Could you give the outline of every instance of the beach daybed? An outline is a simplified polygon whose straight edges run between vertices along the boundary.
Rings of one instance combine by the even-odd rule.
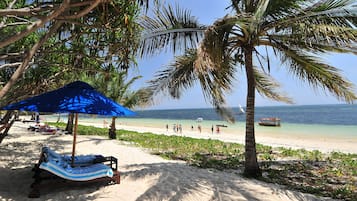
[[[100,155],[88,155],[76,156],[72,166],[72,157],[65,155],[61,155],[55,152],[47,147],[43,147],[40,158],[39,162],[35,166],[33,170],[35,171],[34,177],[35,181],[31,185],[32,190],[29,195],[30,198],[36,198],[40,197],[40,190],[42,187],[42,180],[56,180],[57,183],[64,183],[67,185],[71,182],[77,183],[81,183],[97,181],[106,181],[115,183],[120,184],[120,175],[118,170],[117,161],[116,157],[104,157]]]

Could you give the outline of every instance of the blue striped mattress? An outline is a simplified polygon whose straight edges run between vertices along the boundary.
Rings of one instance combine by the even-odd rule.
[[[49,160],[46,162],[42,162],[39,167],[41,169],[45,170],[58,176],[65,179],[75,181],[87,181],[99,178],[106,177],[113,177],[113,170],[109,167],[108,166],[101,163],[98,163],[87,166],[73,167],[72,168],[69,164],[62,161],[56,160]]]

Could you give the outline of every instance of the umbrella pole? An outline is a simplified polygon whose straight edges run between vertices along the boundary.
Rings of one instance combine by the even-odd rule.
[[[75,148],[76,144],[76,136],[78,124],[78,113],[76,113],[75,116],[75,123],[73,135],[73,139],[72,152],[72,159],[71,163],[73,167],[74,164]]]

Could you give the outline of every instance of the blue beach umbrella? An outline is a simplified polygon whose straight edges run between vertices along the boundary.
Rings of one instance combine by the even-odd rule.
[[[90,85],[84,82],[76,81],[56,90],[45,93],[0,108],[0,110],[10,110],[31,111],[38,112],[61,113],[75,113],[75,124],[73,138],[74,136],[73,144],[72,155],[74,158],[76,138],[76,133],[78,121],[78,113],[93,114],[108,116],[132,116],[136,113],[128,109],[115,102],[97,91]]]
[[[38,112],[61,113],[78,113],[95,114],[109,116],[128,116],[135,115],[134,112],[120,105],[97,91],[87,83],[79,81],[76,81],[56,90],[52,91],[20,101],[21,102],[14,103],[1,108],[1,110],[9,110],[32,111]]]

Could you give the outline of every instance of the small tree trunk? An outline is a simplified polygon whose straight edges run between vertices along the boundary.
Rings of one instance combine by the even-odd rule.
[[[112,117],[112,121],[109,131],[109,139],[116,139],[116,128],[115,123],[116,117]]]
[[[248,87],[247,85],[246,116],[246,126],[245,149],[245,166],[244,175],[251,177],[257,177],[261,176],[261,171],[258,164],[257,159],[256,149],[255,136],[254,124],[255,108],[255,81],[253,64],[252,55],[253,48],[249,47],[245,49],[245,64],[247,80]]]
[[[74,115],[75,114],[71,113],[69,114],[68,115],[68,119],[65,131],[66,131],[70,134],[72,134],[73,130],[73,127]]]
[[[1,120],[0,124],[4,124],[8,123],[11,118],[13,114],[13,111],[7,111],[6,113]]]

